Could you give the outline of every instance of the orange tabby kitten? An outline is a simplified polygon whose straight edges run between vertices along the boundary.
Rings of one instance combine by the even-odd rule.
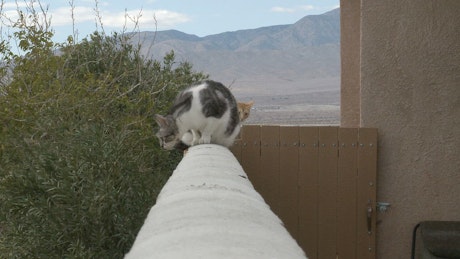
[[[240,119],[240,122],[242,122],[248,118],[250,114],[250,111],[254,103],[254,101],[250,101],[248,102],[237,102],[238,111]]]

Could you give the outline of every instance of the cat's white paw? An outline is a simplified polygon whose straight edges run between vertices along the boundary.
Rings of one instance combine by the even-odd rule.
[[[200,144],[210,144],[211,142],[211,136],[207,135],[202,135],[199,141]]]
[[[200,141],[201,136],[200,132],[192,129],[183,134],[181,141],[185,144],[189,146],[193,146],[199,144],[201,144]]]
[[[184,133],[181,139],[181,141],[185,144],[189,146],[192,146],[193,142],[193,134],[189,131],[185,133]]]
[[[200,132],[192,129],[193,130],[190,130],[191,133],[193,137],[191,145],[192,146],[199,144],[199,140],[201,136]]]

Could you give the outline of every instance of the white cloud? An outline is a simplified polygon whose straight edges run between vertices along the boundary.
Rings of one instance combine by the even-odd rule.
[[[30,12],[26,11],[25,12],[25,8],[31,8],[37,10],[37,6],[31,6],[31,5],[24,7],[21,5],[17,5],[19,6],[16,6],[12,9],[2,10],[2,20],[6,26],[7,27],[15,27],[15,23],[20,19],[20,15],[19,17],[20,12],[23,12],[27,14]],[[26,24],[30,25],[34,23],[35,23],[35,19],[37,20],[39,24],[45,24],[45,17],[47,23],[49,19],[49,14],[44,15],[41,11],[37,11],[35,17],[29,16],[28,15],[23,17]],[[45,6],[44,9],[46,9]]]
[[[10,9],[23,8],[28,6],[29,5],[25,2],[20,1],[16,2],[5,2],[1,3],[1,6],[5,9]]]
[[[155,28],[155,22],[159,28],[165,28],[189,21],[190,19],[186,15],[179,13],[166,10],[146,10],[136,9],[113,13],[100,10],[99,13],[102,19],[103,26],[107,28],[122,28],[125,26],[129,28],[134,26],[134,21],[137,21],[140,29],[150,29]],[[66,8],[65,7],[56,9],[51,12],[52,18],[52,26],[64,26],[72,24],[71,11],[70,7]],[[80,7],[75,7],[74,12],[75,24],[97,20],[95,8],[85,7]]]
[[[282,7],[276,6],[277,7],[272,7],[270,10],[270,11],[275,12],[279,12],[290,13],[295,12],[295,9],[291,8]]]
[[[126,22],[128,27],[131,25],[134,25],[133,19],[138,22],[140,29],[151,29],[156,27],[156,24],[160,28],[166,28],[171,27],[178,24],[183,23],[190,21],[190,19],[186,15],[179,13],[166,10],[129,10],[125,12],[120,12],[115,14],[105,13],[102,14],[102,19],[104,26],[109,27],[122,27]]]
[[[155,29],[169,29],[179,24],[188,22],[191,19],[185,14],[162,9],[137,9],[115,12],[105,11],[109,8],[101,8],[102,6],[106,7],[110,4],[101,0],[98,4],[100,16],[104,27],[114,29],[133,29],[136,21],[140,30]],[[90,22],[95,23],[98,19],[95,8],[88,5],[80,5],[73,8],[73,17],[74,21],[72,21],[72,6],[65,6],[54,8],[49,8],[46,15],[47,19],[51,18],[51,27],[62,27],[74,24],[78,28],[80,24]],[[17,9],[27,8],[27,4],[19,0],[17,6],[15,2],[3,2],[3,14],[14,22],[18,19]],[[42,16],[39,12],[40,18]]]
[[[3,11],[3,15],[8,18],[14,21],[16,21],[19,16],[18,15],[17,11],[15,10],[6,10],[8,11]]]
[[[316,8],[313,7],[315,6],[309,5],[301,5],[303,6],[289,7],[284,7],[276,6],[271,8],[270,10],[271,12],[286,13],[302,12],[306,11],[310,11]]]
[[[299,8],[304,11],[309,11],[314,9],[314,6],[310,5],[302,5],[304,6],[300,6]]]
[[[70,7],[61,7],[50,12],[51,20],[51,24],[54,26],[64,26],[72,24],[71,9]],[[74,14],[75,24],[90,21],[95,21],[95,12],[93,8],[87,7],[79,6],[73,9]]]

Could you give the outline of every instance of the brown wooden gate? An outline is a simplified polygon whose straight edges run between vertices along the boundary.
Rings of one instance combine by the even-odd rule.
[[[231,149],[241,164],[257,191],[261,194],[272,209],[283,221],[286,227],[306,253],[310,259],[332,259],[375,258],[376,194],[377,142],[377,130],[372,128],[350,128],[330,127],[245,125],[241,131],[240,137]]]

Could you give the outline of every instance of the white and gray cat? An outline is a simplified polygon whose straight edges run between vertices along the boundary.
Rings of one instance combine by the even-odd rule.
[[[218,144],[229,148],[233,143],[240,130],[240,119],[236,100],[228,88],[219,82],[208,80],[203,82],[193,85],[178,94],[175,101],[168,114],[164,116],[156,113],[155,120],[160,127],[156,135],[160,142],[161,147],[168,150],[177,149],[184,150],[191,146],[199,144]]]

